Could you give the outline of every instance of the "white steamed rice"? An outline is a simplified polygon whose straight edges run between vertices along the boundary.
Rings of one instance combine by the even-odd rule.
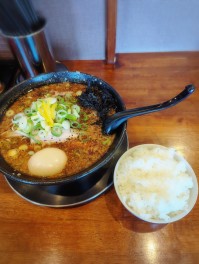
[[[147,220],[151,219],[168,220],[173,216],[182,211],[186,211],[188,208],[188,202],[190,194],[190,190],[193,186],[193,182],[192,177],[188,174],[186,160],[177,158],[176,151],[173,149],[162,147],[154,147],[150,145],[143,145],[143,147],[137,148],[122,157],[118,163],[115,178],[119,193],[122,198],[122,201],[138,215],[142,218]]]

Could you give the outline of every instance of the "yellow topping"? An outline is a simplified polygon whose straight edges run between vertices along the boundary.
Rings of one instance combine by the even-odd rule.
[[[56,110],[57,104],[56,103],[52,105],[51,106],[51,114],[53,121],[55,119],[56,113],[55,108]]]
[[[53,127],[54,123],[55,116],[56,112],[55,109],[57,105],[56,103],[52,104],[50,104],[50,100],[45,100],[47,101],[42,101],[42,103],[40,107],[39,106],[38,110],[40,114],[45,120],[48,125],[48,126]]]

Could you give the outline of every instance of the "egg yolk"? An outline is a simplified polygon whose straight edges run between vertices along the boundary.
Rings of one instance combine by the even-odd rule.
[[[45,148],[37,152],[33,155],[31,157],[28,162],[28,168],[31,174],[37,176],[41,176],[45,177],[49,176],[53,176],[59,173],[63,170],[66,165],[67,161],[67,157],[64,151],[61,150],[57,148],[49,147],[50,148]]]

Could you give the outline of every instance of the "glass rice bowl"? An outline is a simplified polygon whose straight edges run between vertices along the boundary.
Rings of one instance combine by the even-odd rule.
[[[197,178],[193,170],[189,164],[175,149],[153,144],[142,144],[128,150],[121,156],[116,165],[114,172],[114,185],[117,195],[124,206],[130,213],[143,220],[152,223],[167,224],[179,220],[187,215],[193,208],[196,202],[198,194],[198,185]]]

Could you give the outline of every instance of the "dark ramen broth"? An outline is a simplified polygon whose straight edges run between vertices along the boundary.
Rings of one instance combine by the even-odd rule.
[[[97,124],[99,118],[97,112],[93,109],[82,107],[77,100],[79,95],[86,90],[86,86],[82,84],[78,84],[66,82],[66,83],[53,84],[35,89],[22,96],[10,106],[6,113],[12,113],[10,114],[5,114],[0,125],[0,152],[4,159],[9,163],[11,167],[17,171],[30,175],[28,168],[28,162],[31,156],[32,155],[42,149],[48,147],[55,147],[61,149],[66,153],[68,160],[66,165],[62,172],[56,175],[51,176],[53,178],[72,175],[80,172],[88,168],[102,158],[109,149],[114,139],[114,135],[103,135],[102,132],[101,126]],[[40,143],[33,142],[28,138],[22,135],[16,135],[13,131],[13,125],[12,120],[14,115],[23,111],[30,106],[32,102],[40,98],[44,98],[47,96],[53,97],[68,94],[77,102],[75,103],[81,107],[79,121],[82,124],[86,124],[86,129],[83,130],[79,129],[75,129],[78,135],[76,138],[69,137],[63,142],[49,142],[47,141]],[[85,121],[85,113],[88,118]]]

